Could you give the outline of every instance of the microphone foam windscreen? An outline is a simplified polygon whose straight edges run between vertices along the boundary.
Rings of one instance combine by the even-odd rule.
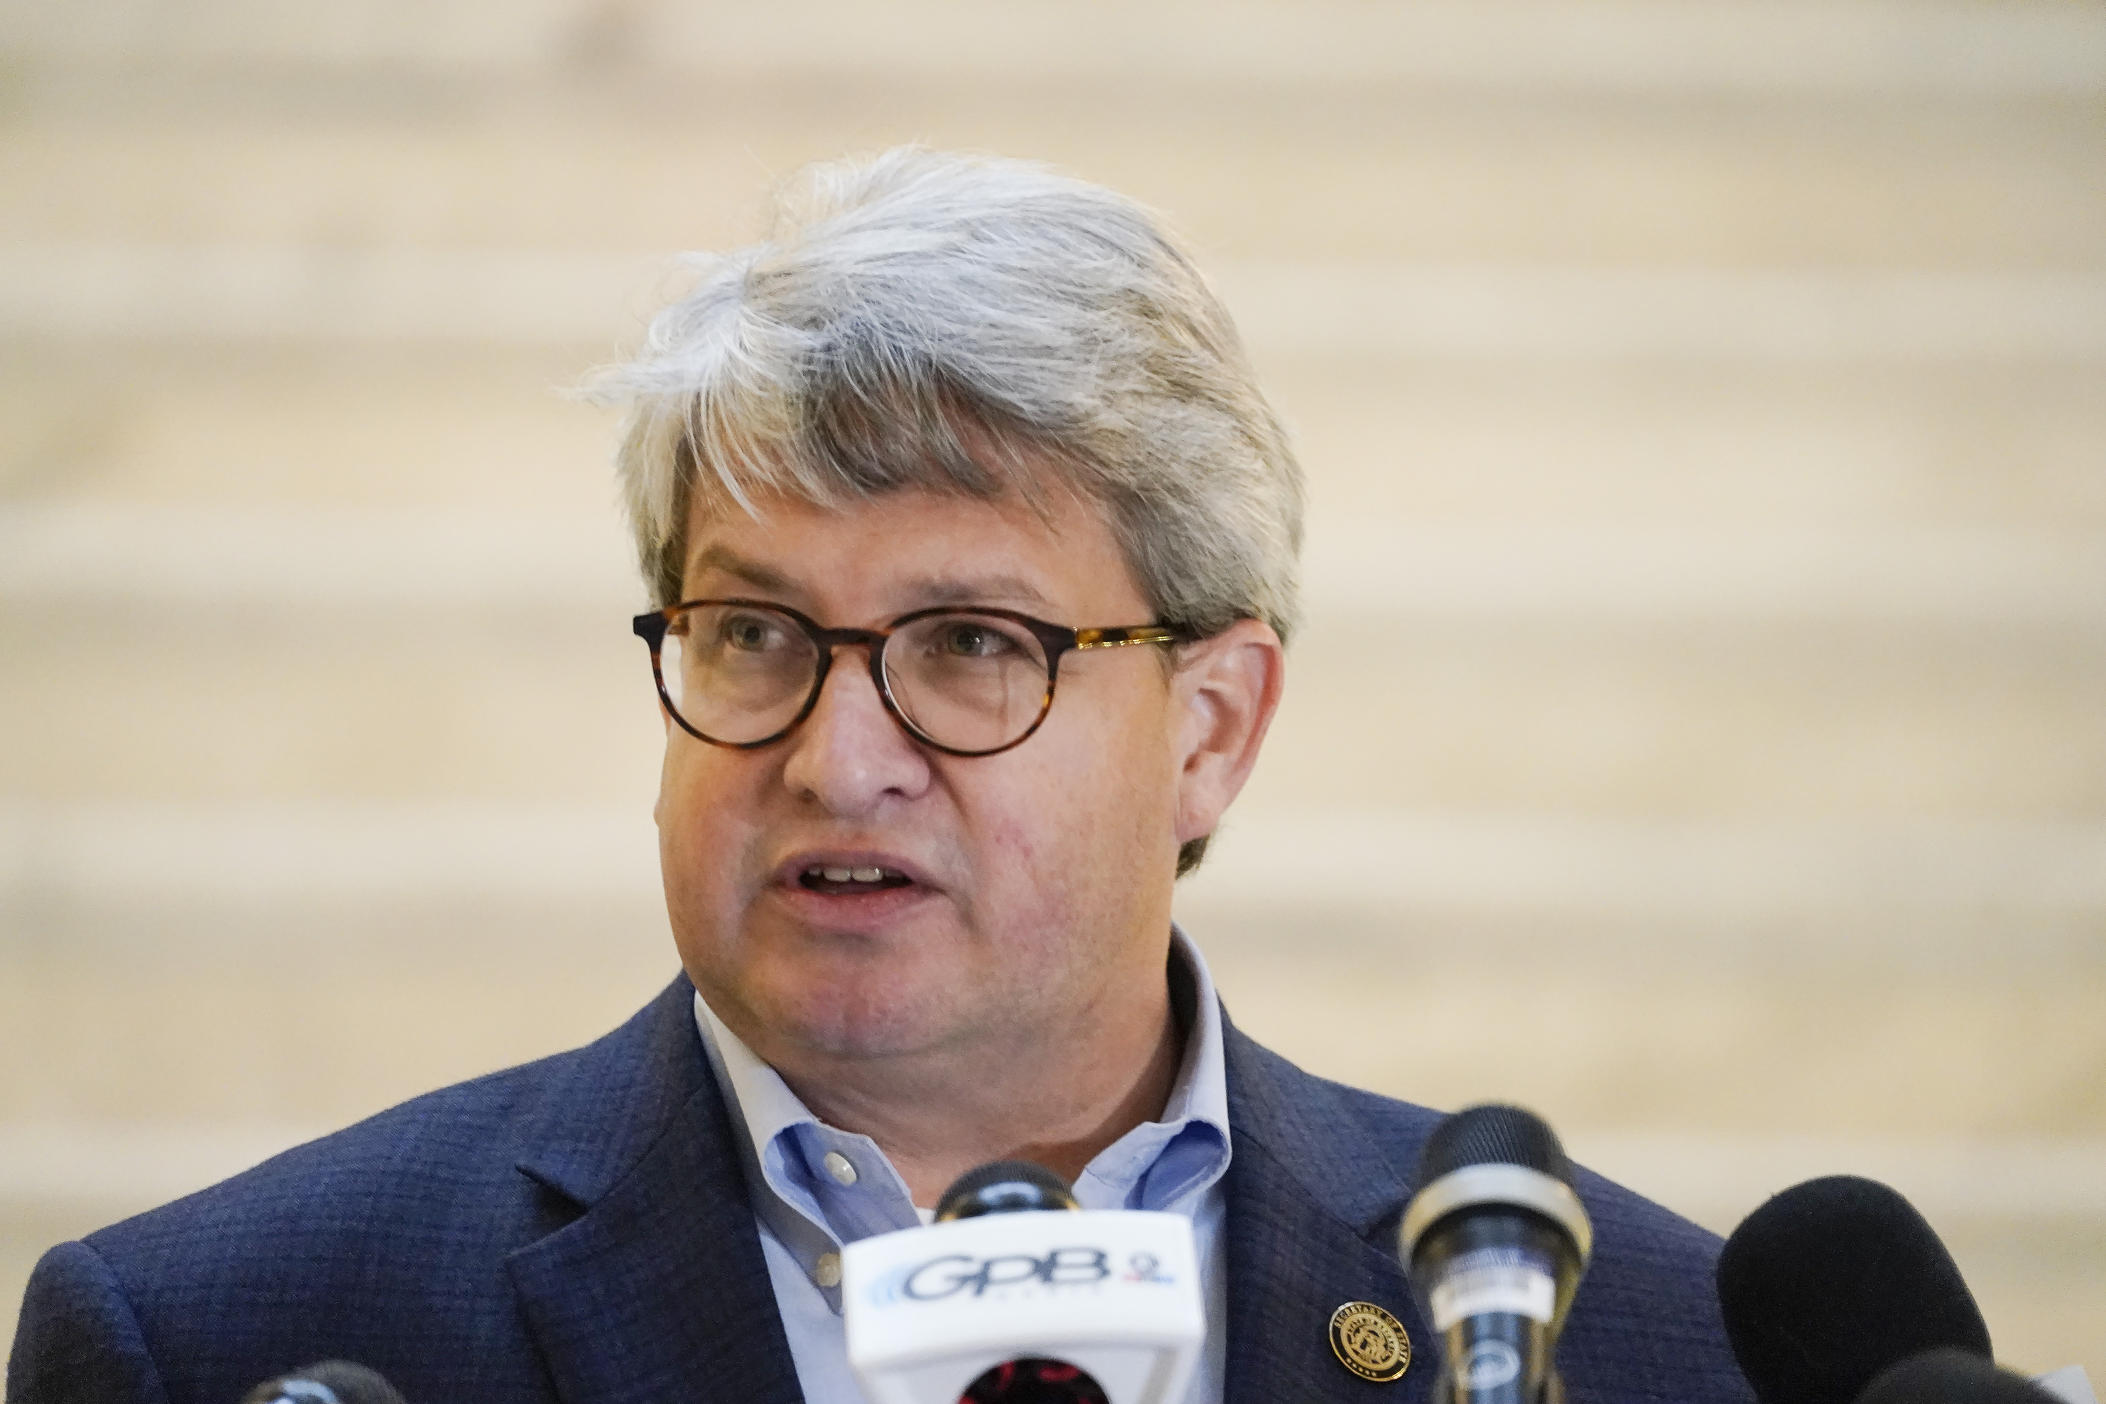
[[[1716,1266],[1720,1303],[1730,1346],[1762,1404],[1852,1404],[1879,1372],[1907,1357],[1938,1348],[1956,1348],[1988,1361],[1992,1353],[1987,1327],[1951,1256],[1925,1219],[1896,1190],[1852,1175],[1806,1181],[1769,1199],[1734,1230]]]
[[[972,1169],[953,1182],[940,1199],[934,1217],[939,1222],[976,1217],[982,1214],[1040,1210],[1072,1210],[1079,1207],[1070,1187],[1059,1175],[1033,1162],[1019,1160],[991,1162]]]
[[[1998,1368],[1986,1359],[1963,1350],[1941,1349],[1917,1354],[1882,1372],[1855,1404],[2056,1404],[2055,1397],[2018,1374]]]
[[[1541,1118],[1517,1106],[1489,1104],[1465,1109],[1444,1119],[1429,1137],[1420,1161],[1419,1184],[1426,1185],[1462,1167],[1486,1164],[1512,1164],[1535,1170],[1568,1184],[1571,1180],[1570,1163],[1555,1133]]]

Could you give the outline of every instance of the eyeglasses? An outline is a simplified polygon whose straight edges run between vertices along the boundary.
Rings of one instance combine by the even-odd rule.
[[[635,616],[632,630],[649,645],[658,692],[671,717],[687,732],[705,742],[740,749],[760,748],[784,737],[813,712],[838,647],[865,646],[872,681],[886,708],[910,735],[939,751],[958,756],[984,756],[1007,750],[1034,734],[1051,708],[1060,657],[1068,651],[1180,643],[1191,636],[1169,625],[1073,629],[1004,609],[939,607],[906,614],[884,629],[826,628],[784,606],[740,598],[692,601]]]

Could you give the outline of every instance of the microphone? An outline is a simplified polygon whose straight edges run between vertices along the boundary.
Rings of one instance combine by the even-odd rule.
[[[1518,1107],[1485,1104],[1450,1115],[1434,1130],[1421,1157],[1418,1191],[1408,1206],[1399,1229],[1399,1250],[1434,1328],[1443,1335],[1445,1361],[1434,1395],[1446,1404],[1559,1404],[1564,1395],[1552,1365],[1556,1342],[1591,1253],[1592,1225],[1571,1184],[1571,1166],[1555,1134],[1541,1119]]]
[[[364,1366],[340,1360],[329,1360],[300,1368],[256,1387],[242,1399],[241,1404],[405,1404],[404,1397],[376,1372]]]
[[[1948,1347],[1917,1353],[1883,1370],[1857,1399],[1855,1404],[2057,1404],[2057,1396],[2015,1373],[1997,1367],[1987,1359],[1968,1350]]]
[[[1887,1367],[1927,1351],[1951,1349],[1989,1364],[1993,1353],[1987,1326],[1948,1251],[1919,1212],[1895,1190],[1853,1175],[1810,1180],[1776,1194],[1748,1216],[1727,1239],[1717,1265],[1718,1290],[1728,1343],[1762,1404],[1852,1404]]]
[[[956,1181],[940,1199],[934,1223],[863,1239],[843,1249],[841,1286],[848,1361],[872,1404],[1176,1404],[1197,1365],[1205,1328],[1203,1293],[1190,1222],[1177,1214],[1134,1211],[1083,1211],[1060,1176],[1030,1162],[1008,1161],[979,1166]]]

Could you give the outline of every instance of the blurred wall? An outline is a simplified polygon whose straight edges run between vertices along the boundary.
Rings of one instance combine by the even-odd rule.
[[[559,392],[630,343],[673,281],[670,254],[750,238],[766,188],[802,161],[912,139],[1042,158],[1150,201],[1191,237],[1239,317],[1312,479],[1308,625],[1266,761],[1183,904],[1240,1023],[1321,1072],[1444,1107],[1495,1095],[1537,1105],[1586,1159],[1722,1230],[1787,1182],[1846,1168],[1891,1179],[1955,1244],[2010,1361],[2106,1371],[2106,164],[2106,14],[2071,4],[1047,4],[514,0],[289,7],[260,0],[0,4],[0,1316],[42,1248],[422,1089],[590,1038],[672,974],[648,820],[660,741],[608,465],[612,421]]]

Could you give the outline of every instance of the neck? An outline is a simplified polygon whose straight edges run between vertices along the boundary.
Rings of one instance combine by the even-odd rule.
[[[956,1178],[977,1165],[1006,1158],[1034,1161],[1072,1181],[1097,1155],[1131,1129],[1161,1115],[1177,1076],[1183,1041],[1165,980],[1158,978],[1112,1017],[1089,1021],[1094,1032],[1077,1037],[1072,1024],[1036,1029],[1018,1026],[966,1049],[943,1049],[875,1059],[830,1057],[801,1050],[754,1049],[770,1062],[813,1114],[830,1125],[871,1136],[903,1178],[916,1205],[931,1208]]]

